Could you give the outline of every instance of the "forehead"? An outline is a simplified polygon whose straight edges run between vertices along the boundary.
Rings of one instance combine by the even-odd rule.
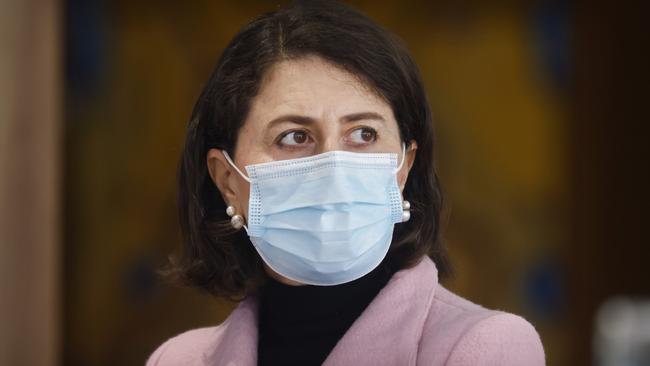
[[[275,64],[267,71],[262,80],[258,94],[252,101],[248,119],[259,122],[271,120],[273,116],[282,113],[295,113],[319,119],[340,116],[361,111],[371,110],[384,115],[388,119],[393,118],[393,114],[389,104],[356,76],[329,62],[317,56],[310,56],[302,58],[282,61]]]

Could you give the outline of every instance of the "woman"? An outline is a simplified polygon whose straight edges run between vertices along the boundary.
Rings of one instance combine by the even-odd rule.
[[[225,49],[193,112],[179,169],[179,200],[181,225],[185,240],[183,257],[173,263],[179,279],[218,296],[244,299],[225,322],[218,326],[188,331],[165,342],[150,356],[147,365],[506,365],[544,365],[544,352],[536,330],[519,316],[483,308],[449,292],[437,282],[449,270],[439,238],[439,217],[442,201],[433,163],[433,133],[431,113],[416,65],[398,40],[371,20],[343,5],[328,1],[297,3],[257,19],[242,29]]]

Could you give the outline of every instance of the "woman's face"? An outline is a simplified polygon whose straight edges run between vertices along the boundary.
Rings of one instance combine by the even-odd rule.
[[[258,95],[252,100],[250,110],[237,138],[234,162],[241,171],[245,173],[244,167],[252,164],[304,157],[335,150],[369,153],[398,153],[402,159],[399,129],[390,105],[372,91],[353,75],[316,56],[278,62],[268,70],[261,83]],[[236,213],[247,219],[249,192],[249,184],[227,162],[220,150],[210,149],[207,156],[208,169],[213,180],[219,189],[227,205],[235,207]],[[397,174],[399,186],[402,190],[415,157],[416,142],[411,140],[404,165]],[[285,283],[292,283],[274,273],[267,268],[267,272]]]

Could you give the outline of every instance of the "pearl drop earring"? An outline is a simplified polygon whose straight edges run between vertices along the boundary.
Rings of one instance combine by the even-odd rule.
[[[402,218],[402,222],[404,222],[409,221],[410,217],[410,202],[406,200],[403,200],[402,205],[403,211]]]
[[[242,216],[237,214],[235,214],[235,209],[233,206],[229,206],[226,208],[226,212],[229,217],[231,217],[231,225],[236,229],[240,229],[242,228],[244,224],[244,220]]]
[[[236,229],[240,229],[242,228],[244,224],[244,220],[242,216],[240,215],[233,215],[231,219],[231,225]]]

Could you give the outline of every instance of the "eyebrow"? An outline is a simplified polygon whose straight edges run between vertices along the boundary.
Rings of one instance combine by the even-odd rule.
[[[270,128],[277,124],[284,122],[292,122],[297,124],[306,125],[313,124],[316,120],[310,117],[292,114],[288,114],[277,117],[272,120],[267,124],[267,128]],[[384,117],[377,113],[373,112],[360,112],[347,115],[340,118],[340,122],[346,123],[358,121],[363,120],[375,120],[380,122],[385,123]]]

